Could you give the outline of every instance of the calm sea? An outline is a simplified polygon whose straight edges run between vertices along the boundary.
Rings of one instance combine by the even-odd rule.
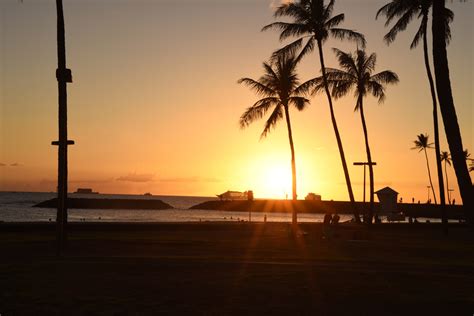
[[[73,194],[74,197],[104,198],[113,199],[121,198],[146,199],[158,199],[172,205],[175,209],[165,210],[115,210],[93,209],[69,209],[68,214],[69,221],[104,222],[182,222],[205,221],[230,221],[249,220],[249,212],[229,212],[202,210],[188,210],[192,206],[207,201],[217,199],[213,197],[171,196],[116,195],[105,194],[93,195]],[[0,192],[0,221],[9,222],[33,222],[56,221],[56,209],[32,207],[38,203],[56,197],[56,193],[20,192]],[[291,222],[291,214],[283,213],[273,213],[267,214],[267,221],[280,222]],[[316,214],[298,214],[298,222],[322,222],[324,215]],[[251,221],[263,221],[264,213],[251,213]],[[351,216],[341,215],[341,221],[350,220]]]

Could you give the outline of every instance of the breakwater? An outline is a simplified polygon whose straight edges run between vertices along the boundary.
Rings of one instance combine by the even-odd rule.
[[[158,210],[173,209],[172,206],[160,200],[156,199],[104,199],[82,198],[68,198],[67,203],[68,208],[75,209],[130,209],[153,210]],[[54,198],[34,205],[34,207],[47,208],[57,208],[58,203],[57,198]]]

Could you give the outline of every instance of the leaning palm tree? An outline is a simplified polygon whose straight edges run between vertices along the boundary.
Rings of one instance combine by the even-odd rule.
[[[341,69],[326,68],[327,83],[330,88],[334,98],[339,98],[346,95],[354,89],[356,100],[355,111],[359,111],[363,128],[367,159],[369,170],[370,192],[369,216],[368,223],[372,222],[374,211],[374,176],[371,152],[369,144],[367,127],[364,112],[363,99],[369,94],[374,95],[381,104],[386,98],[384,85],[397,83],[399,80],[397,75],[393,72],[388,70],[373,74],[376,63],[376,54],[372,53],[369,57],[364,50],[358,50],[353,54],[344,52],[334,47],[334,51],[337,57]],[[315,92],[324,90],[324,79],[321,77],[315,79]]]
[[[273,127],[274,128],[279,120],[285,117],[288,131],[288,135],[291,153],[292,183],[292,198],[295,202],[297,198],[295,152],[289,110],[290,106],[294,106],[298,110],[302,110],[309,104],[309,100],[302,96],[299,91],[299,87],[300,83],[296,71],[296,66],[299,60],[294,54],[286,54],[281,56],[271,64],[267,63],[263,63],[264,75],[257,80],[246,78],[242,78],[238,82],[248,86],[263,98],[259,100],[245,111],[240,118],[240,124],[241,128],[245,128],[256,120],[262,118],[267,112],[272,111],[261,134],[261,138],[266,137]],[[292,224],[296,226],[297,220],[297,216],[295,208],[292,215]]]
[[[433,2],[433,9],[432,13],[433,19],[432,25],[433,41],[433,60],[435,75],[436,86],[445,132],[449,147],[455,172],[463,203],[467,221],[474,227],[474,192],[473,186],[465,160],[463,156],[463,146],[461,133],[458,122],[451,85],[448,60],[446,47],[447,43],[446,35],[449,34],[449,27],[446,18],[445,0],[437,0]]]
[[[441,161],[444,162],[445,171],[446,185],[446,190],[448,199],[448,203],[449,205],[451,204],[449,184],[448,177],[447,169],[447,165],[450,165],[451,167],[451,158],[449,152],[445,151],[442,151],[441,154]]]
[[[432,182],[430,169],[429,162],[427,154],[427,149],[432,148],[433,143],[429,143],[429,136],[426,134],[419,134],[414,142],[416,146],[410,149],[418,150],[419,152],[424,151],[425,155],[428,173],[430,185],[431,187],[435,204],[437,204],[436,196]]]
[[[441,205],[445,206],[445,196],[441,160],[438,120],[438,109],[436,91],[430,64],[428,52],[428,27],[429,13],[434,0],[393,0],[381,8],[377,13],[376,17],[384,14],[387,18],[385,25],[388,26],[394,19],[398,19],[384,38],[387,44],[392,43],[397,38],[398,33],[404,31],[410,22],[415,18],[421,19],[420,25],[410,45],[410,49],[416,48],[422,39],[423,45],[423,49],[424,61],[431,94],[434,131],[434,140],[440,200]],[[448,23],[453,20],[453,12],[447,9],[445,11],[445,18]],[[449,26],[447,26],[446,40],[449,41],[450,37]],[[447,219],[443,216],[443,223],[447,224]]]
[[[363,48],[365,45],[365,39],[363,35],[355,31],[336,27],[344,21],[344,14],[340,14],[333,16],[333,11],[335,0],[330,0],[327,6],[324,0],[300,0],[298,1],[285,3],[279,6],[273,15],[277,18],[282,17],[290,17],[294,22],[275,22],[266,26],[261,30],[275,29],[280,30],[280,40],[284,40],[291,37],[298,37],[298,39],[287,45],[274,53],[274,57],[283,54],[292,53],[302,48],[299,56],[302,57],[311,52],[317,47],[319,54],[320,64],[330,111],[331,120],[335,134],[339,151],[349,196],[353,210],[356,222],[360,222],[360,220],[355,201],[341,138],[337,124],[332,101],[327,82],[325,65],[323,51],[323,45],[330,37],[337,38],[342,40],[347,39],[358,42]]]

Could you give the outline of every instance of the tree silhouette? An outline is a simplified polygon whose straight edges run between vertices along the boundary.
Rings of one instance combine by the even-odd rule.
[[[370,191],[369,218],[368,223],[372,222],[374,211],[374,176],[371,151],[369,144],[367,127],[364,112],[364,108],[363,103],[364,97],[370,94],[377,98],[380,104],[386,99],[385,90],[385,85],[390,84],[394,84],[399,81],[398,77],[394,72],[387,70],[374,74],[376,63],[376,54],[372,53],[369,57],[364,50],[357,50],[355,54],[347,53],[334,48],[334,51],[337,57],[341,69],[326,68],[327,83],[332,92],[332,96],[336,99],[346,95],[353,90],[355,91],[356,103],[354,111],[359,111],[363,128],[367,159],[369,169]],[[325,90],[324,79],[320,77],[315,79],[315,87],[314,92]]]
[[[468,169],[463,154],[463,149],[462,138],[457,118],[451,86],[449,68],[447,54],[447,35],[450,32],[446,18],[446,13],[445,0],[434,0],[432,13],[433,19],[432,25],[433,43],[433,60],[435,75],[436,88],[446,135],[459,188],[463,203],[467,221],[473,226],[474,191]]]
[[[421,22],[419,27],[410,46],[410,50],[416,48],[422,39],[423,45],[423,52],[425,67],[429,84],[432,101],[432,106],[435,146],[436,161],[439,189],[440,202],[443,208],[443,223],[446,230],[447,220],[444,212],[445,200],[444,184],[442,172],[438,120],[438,109],[435,85],[431,70],[428,52],[428,44],[427,33],[430,7],[431,9],[434,0],[393,0],[381,8],[377,13],[376,17],[384,14],[387,18],[385,26],[388,26],[394,19],[398,19],[384,38],[387,44],[392,43],[396,38],[399,32],[404,31],[410,22],[415,18],[421,18]],[[454,16],[451,10],[445,9],[445,19],[447,23],[451,22]],[[449,25],[447,25],[446,40],[449,41],[450,37]]]
[[[433,197],[436,205],[437,203],[436,195],[435,193],[431,177],[429,162],[427,154],[427,150],[428,148],[432,148],[433,143],[429,143],[429,136],[426,134],[421,134],[417,135],[417,139],[414,141],[415,145],[416,146],[411,149],[418,150],[419,152],[424,151],[425,155],[428,173],[431,188],[433,193]]]
[[[263,62],[264,74],[257,80],[249,78],[241,78],[238,82],[246,85],[260,96],[263,97],[245,111],[240,118],[240,124],[241,128],[245,128],[253,122],[263,117],[269,112],[272,112],[266,122],[261,138],[266,137],[273,127],[275,127],[279,120],[285,118],[287,126],[291,155],[292,181],[292,198],[295,202],[297,198],[295,153],[289,110],[290,105],[301,111],[309,104],[309,100],[302,96],[302,92],[299,89],[299,80],[296,71],[296,67],[299,60],[294,54],[279,55],[281,56],[271,64]],[[292,220],[293,225],[297,225],[297,216],[296,209],[293,209]]]
[[[451,167],[451,160],[449,152],[445,151],[443,151],[442,150],[440,159],[443,163],[444,161],[445,171],[446,185],[446,189],[448,200],[448,204],[451,204],[450,194],[449,187],[449,183],[447,169],[447,165],[450,165]]]
[[[330,0],[327,6],[324,0],[299,0],[299,1],[285,3],[279,6],[274,14],[275,18],[284,17],[290,17],[294,22],[275,22],[265,26],[262,30],[276,29],[280,31],[280,41],[284,40],[290,37],[298,37],[298,39],[287,45],[274,53],[274,56],[295,52],[302,48],[300,54],[300,58],[308,54],[318,47],[320,63],[323,78],[330,111],[331,120],[336,138],[348,192],[356,222],[360,222],[359,214],[356,206],[343,146],[334,111],[332,100],[327,83],[323,49],[323,44],[331,37],[343,40],[346,39],[356,41],[365,47],[365,40],[363,35],[354,31],[336,27],[344,21],[344,14],[333,15],[335,0]]]

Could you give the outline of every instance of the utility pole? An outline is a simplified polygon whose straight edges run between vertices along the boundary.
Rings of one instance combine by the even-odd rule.
[[[67,83],[72,83],[72,75],[71,70],[66,68],[65,30],[63,8],[62,0],[56,0],[57,18],[57,45],[58,67],[56,71],[56,76],[58,83],[58,121],[59,141],[52,141],[52,145],[58,146],[58,187],[57,230],[57,255],[60,255],[67,239],[66,229],[67,221],[67,203],[68,177],[67,158],[68,146],[75,143],[67,139]]]

